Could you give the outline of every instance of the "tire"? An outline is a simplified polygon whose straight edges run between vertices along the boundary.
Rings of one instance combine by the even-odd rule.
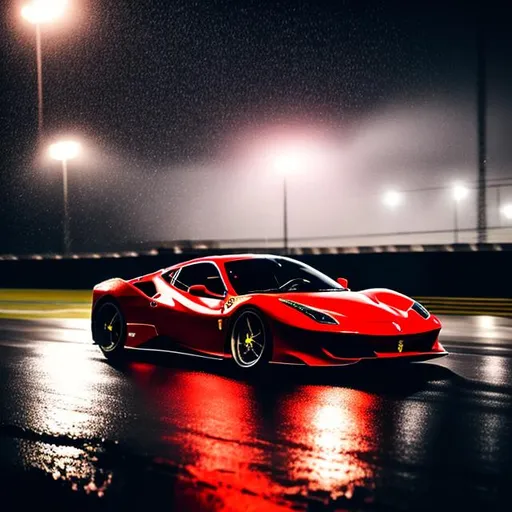
[[[92,319],[92,324],[93,338],[96,344],[98,344],[103,353],[108,360],[117,361],[121,359],[124,352],[124,347],[127,329],[125,318],[118,303],[113,299],[108,299],[96,306]]]
[[[238,368],[244,371],[252,371],[264,367],[270,360],[272,356],[272,341],[270,331],[261,312],[254,308],[244,308],[232,320],[228,336],[228,344],[234,365]]]

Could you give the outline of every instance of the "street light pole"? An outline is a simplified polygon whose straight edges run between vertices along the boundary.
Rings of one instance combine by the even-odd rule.
[[[482,7],[482,2],[479,2],[479,6],[477,20],[477,121],[478,125],[477,129],[478,143],[478,183],[477,206],[477,243],[487,243],[487,217],[486,190],[487,158],[486,135],[486,111],[487,107],[486,84],[486,22],[485,17],[486,7]]]
[[[67,0],[32,0],[22,7],[21,12],[21,16],[30,23],[35,26],[36,40],[37,81],[38,107],[38,138],[39,150],[41,148],[43,133],[43,85],[42,62],[41,25],[51,23],[63,16],[66,10]]]
[[[454,243],[457,244],[459,243],[459,239],[458,212],[458,206],[459,202],[457,200],[455,201],[454,202]]]
[[[63,158],[62,163],[63,185],[64,216],[63,222],[64,240],[64,254],[68,255],[71,251],[70,224],[69,219],[68,196],[68,190],[67,167],[67,160]]]
[[[501,185],[499,185],[496,187],[497,195],[497,202],[498,220],[498,224],[500,228],[502,226],[501,207]]]
[[[36,22],[35,26],[36,34],[36,48],[37,70],[37,79],[38,101],[38,140],[39,146],[41,145],[43,133],[43,89],[42,66],[41,32],[40,24]]]
[[[68,198],[68,178],[67,174],[68,168],[68,160],[75,158],[80,152],[80,146],[77,142],[69,140],[65,140],[52,144],[49,149],[51,158],[61,161],[63,180],[63,203],[64,208],[63,229],[63,247],[65,255],[69,255],[71,251],[70,220]]]
[[[283,223],[284,245],[284,253],[288,255],[288,231],[287,208],[287,178],[286,173],[283,173],[283,205],[284,209],[283,214]]]
[[[455,184],[453,188],[454,212],[454,233],[455,243],[459,243],[459,224],[458,213],[459,205],[458,207],[459,202],[466,198],[469,193],[469,189],[465,186],[461,184]]]

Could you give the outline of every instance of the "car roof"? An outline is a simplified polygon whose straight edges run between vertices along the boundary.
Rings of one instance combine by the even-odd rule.
[[[231,254],[227,255],[217,255],[201,257],[181,262],[172,266],[167,270],[180,268],[189,264],[194,263],[206,262],[225,263],[231,261],[250,259],[282,258],[282,256],[269,254]]]

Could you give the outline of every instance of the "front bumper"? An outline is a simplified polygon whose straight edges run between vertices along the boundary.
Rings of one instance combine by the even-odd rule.
[[[274,349],[273,362],[304,364],[314,366],[328,366],[354,364],[362,360],[395,360],[423,361],[444,356],[448,354],[438,339],[440,329],[419,333],[396,336],[367,335],[367,334],[306,331],[281,324],[274,329]]]

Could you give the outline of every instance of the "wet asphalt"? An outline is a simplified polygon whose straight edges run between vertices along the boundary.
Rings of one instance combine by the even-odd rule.
[[[512,328],[509,320],[484,317],[480,319],[447,318],[442,340],[450,355],[434,362],[395,366],[378,364],[329,369],[302,368],[271,365],[262,375],[248,378],[233,371],[227,363],[173,355],[131,353],[125,364],[112,367],[91,343],[87,320],[0,321],[0,488],[4,510],[44,509],[61,510],[139,510],[150,507],[165,510],[510,510],[512,485]]]

